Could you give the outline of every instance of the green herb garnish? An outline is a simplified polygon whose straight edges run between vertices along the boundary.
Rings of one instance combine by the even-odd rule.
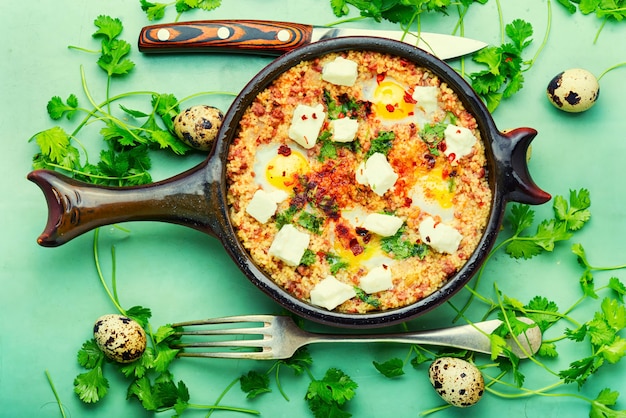
[[[393,144],[393,140],[395,139],[395,133],[391,131],[380,131],[376,138],[372,139],[370,148],[366,154],[366,159],[375,153],[381,153],[387,155],[391,148]]]
[[[370,305],[375,308],[379,308],[381,304],[380,300],[376,297],[368,294],[362,289],[358,287],[355,287],[354,289],[356,293],[358,299]]]
[[[335,274],[342,269],[348,268],[349,267],[349,263],[340,259],[340,257],[336,255],[331,253],[326,253],[325,258],[330,266],[330,270],[331,274]]]
[[[404,259],[412,257],[417,257],[422,260],[426,255],[428,251],[428,246],[425,244],[412,242],[404,237],[404,226],[398,230],[395,235],[388,237],[383,237],[381,240],[381,247],[383,251],[391,255],[396,259]]]

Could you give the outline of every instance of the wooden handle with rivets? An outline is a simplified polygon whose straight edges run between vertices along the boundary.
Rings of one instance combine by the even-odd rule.
[[[309,25],[283,22],[272,22],[256,20],[209,20],[151,25],[143,28],[140,33],[138,45],[140,51],[146,53],[183,52],[229,52],[280,55],[293,49],[310,43],[313,27]]]

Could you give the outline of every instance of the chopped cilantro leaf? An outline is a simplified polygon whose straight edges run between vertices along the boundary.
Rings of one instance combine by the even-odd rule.
[[[268,377],[266,374],[262,374],[255,371],[251,371],[246,374],[240,377],[240,382],[241,390],[246,393],[248,399],[252,399],[256,397],[261,394],[271,392],[269,385],[270,382]]]
[[[304,253],[300,261],[300,264],[306,266],[310,266],[314,264],[317,260],[317,257],[315,253],[311,250],[307,248]]]
[[[404,228],[400,228],[396,234],[389,237],[385,237],[381,239],[381,247],[383,251],[390,254],[397,259],[404,259],[412,257],[424,258],[429,248],[424,244],[412,242],[404,238]]]
[[[370,148],[366,154],[366,158],[368,158],[375,153],[381,153],[387,155],[391,148],[393,144],[393,140],[395,139],[395,134],[391,131],[380,131],[376,137],[377,138],[372,139]]]
[[[358,298],[362,301],[370,305],[375,308],[379,308],[381,304],[380,300],[376,297],[368,294],[360,288],[359,287],[355,287],[354,289]]]
[[[313,380],[309,385],[305,398],[310,409],[316,418],[339,417],[348,417],[352,416],[341,408],[345,403],[354,397],[356,389],[358,385],[347,375],[340,370],[335,368],[328,369],[323,379],[319,380]]]
[[[393,358],[382,363],[374,361],[372,362],[377,370],[386,377],[391,378],[399,376],[406,374],[403,369],[404,365],[403,361],[399,358]]]

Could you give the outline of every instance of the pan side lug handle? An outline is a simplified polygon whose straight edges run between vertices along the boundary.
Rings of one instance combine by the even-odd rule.
[[[537,135],[537,131],[531,128],[518,128],[499,134],[496,138],[496,142],[498,149],[493,151],[501,167],[502,182],[506,200],[521,203],[533,205],[539,205],[547,202],[551,199],[551,195],[540,188],[532,178],[528,168],[528,154],[530,145],[532,141]]]
[[[205,166],[200,165],[190,170],[167,180],[146,185],[120,188],[95,185],[81,182],[54,171],[46,170],[36,170],[28,174],[27,178],[39,186],[43,193],[48,207],[48,218],[44,230],[37,239],[38,244],[45,247],[54,247],[59,246],[89,231],[101,226],[130,221],[160,221],[184,225],[215,236],[215,203],[211,197],[206,195],[208,189]]]

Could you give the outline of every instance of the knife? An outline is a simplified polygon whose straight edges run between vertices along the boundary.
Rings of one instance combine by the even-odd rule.
[[[336,28],[322,27],[296,23],[256,20],[205,20],[152,25],[144,27],[140,32],[138,46],[140,51],[146,53],[187,52],[224,52],[247,53],[266,55],[280,55],[293,49],[325,39],[350,36],[371,36],[399,40],[416,46],[427,51],[441,59],[450,59],[472,53],[486,46],[486,43],[468,38],[442,34],[421,32],[417,34],[402,31]]]

